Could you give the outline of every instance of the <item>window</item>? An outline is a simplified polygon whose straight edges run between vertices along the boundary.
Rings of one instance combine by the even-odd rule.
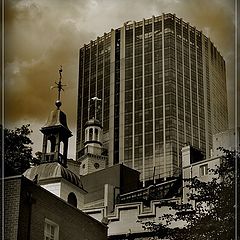
[[[89,141],[92,141],[93,139],[93,130],[94,129],[90,128],[89,133]]]
[[[99,139],[99,134],[98,129],[95,129],[95,140],[98,141]]]
[[[203,164],[205,165],[201,165],[199,168],[200,172],[200,176],[204,176],[208,174],[208,164]]]
[[[97,169],[101,166],[97,163],[94,163],[94,167]]]
[[[60,155],[61,154],[65,153],[64,152],[64,144],[61,140],[59,150]]]
[[[69,193],[67,201],[68,203],[75,207],[77,207],[77,199],[76,195],[72,192],[70,193]]]
[[[44,240],[58,240],[59,238],[59,226],[55,223],[48,219],[45,219],[44,232]]]

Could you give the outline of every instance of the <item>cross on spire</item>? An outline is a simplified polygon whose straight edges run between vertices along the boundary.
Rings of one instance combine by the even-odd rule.
[[[62,71],[63,73],[62,65],[60,65],[59,72],[59,81],[54,83],[56,84],[56,86],[51,88],[57,88],[58,90],[58,97],[56,103],[57,109],[58,107],[58,110],[61,105],[61,100],[60,102],[61,98],[61,91],[64,91],[63,86],[67,86],[65,85],[63,85],[62,82]]]
[[[58,99],[56,100],[60,101],[61,95],[61,91],[64,91],[63,86],[66,86],[64,85],[63,85],[61,81],[62,79],[62,74],[63,70],[61,65],[59,71],[59,79],[58,84],[56,81],[55,84],[57,85],[58,91]]]
[[[90,113],[91,101],[95,102],[94,103],[94,116],[95,120],[97,117],[97,113],[98,109],[97,102],[102,101],[102,100],[95,96],[95,97],[92,98],[88,100],[88,120],[90,116]]]

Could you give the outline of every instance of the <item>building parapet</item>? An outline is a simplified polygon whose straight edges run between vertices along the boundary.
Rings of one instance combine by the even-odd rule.
[[[83,209],[83,213],[84,212],[91,216],[97,214],[102,214],[102,217],[106,217],[111,221],[119,221],[121,217],[121,212],[126,211],[131,209],[135,209],[138,218],[153,217],[158,217],[157,215],[157,211],[155,211],[159,208],[162,208],[165,213],[164,209],[169,208],[170,203],[178,203],[182,202],[180,197],[177,198],[173,198],[158,200],[154,200],[150,202],[149,207],[147,207],[142,203],[144,202],[137,202],[120,204],[116,204],[114,209],[112,213],[107,213],[106,208],[106,207],[87,208]]]
[[[179,195],[179,189],[180,191],[182,181],[181,178],[177,178],[172,180],[155,185],[152,185],[146,188],[141,189],[124,194],[119,195],[117,199],[117,203],[118,203],[141,202],[148,207],[153,199],[154,200],[168,198]]]
[[[143,228],[141,222],[149,221],[160,222],[159,217],[163,216],[163,214],[170,213],[174,214],[176,212],[169,206],[172,203],[180,203],[182,198],[173,198],[167,199],[157,200],[151,201],[149,207],[145,207],[142,202],[136,202],[132,203],[120,204],[115,205],[114,211],[108,214],[106,207],[89,209],[84,209],[83,211],[92,217],[99,221],[104,222],[108,225],[108,237],[111,237],[123,234],[132,233],[142,233],[147,232]],[[178,222],[172,224],[179,227],[183,226],[184,222]]]

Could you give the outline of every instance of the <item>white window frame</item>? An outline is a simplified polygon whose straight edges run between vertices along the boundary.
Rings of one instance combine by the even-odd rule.
[[[204,164],[200,166],[199,167],[199,173],[200,177],[208,175],[208,164]]]
[[[45,217],[44,226],[44,240],[59,240],[59,225],[52,221],[46,218]],[[46,228],[47,224],[53,227],[54,229],[54,235],[52,239],[52,237],[49,232],[48,232]]]

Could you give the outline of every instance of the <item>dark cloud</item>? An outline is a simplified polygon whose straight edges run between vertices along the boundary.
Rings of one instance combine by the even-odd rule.
[[[78,53],[80,47],[104,33],[121,26],[128,20],[134,20],[138,21],[155,15],[160,15],[164,12],[171,12],[182,18],[211,38],[215,45],[225,58],[227,66],[227,79],[230,96],[233,92],[234,66],[234,0],[190,0],[130,0],[87,0],[53,0],[49,1],[45,0],[7,0],[5,5],[5,117],[7,125],[14,125],[25,120],[40,128],[44,123],[49,113],[54,107],[54,102],[56,98],[56,91],[49,89],[58,78],[58,67],[63,64],[63,82],[67,85],[63,94],[63,109],[68,115],[70,128],[75,132],[76,124],[78,61]],[[234,101],[230,97],[230,105]],[[234,111],[231,110],[231,119]]]
[[[15,21],[11,20],[7,25],[5,37],[6,39],[6,60],[5,64],[6,68],[6,76],[5,80],[6,92],[5,96],[6,110],[6,117],[7,121],[14,121],[22,117],[26,117],[43,120],[53,104],[57,94],[49,89],[58,78],[58,69],[61,64],[64,68],[64,80],[67,85],[65,95],[72,97],[77,95],[73,92],[76,87],[77,79],[78,50],[81,45],[91,37],[91,34],[86,31],[79,31],[75,23],[69,18],[61,18],[61,12],[59,12],[59,19],[55,19],[57,12],[51,16],[47,10],[54,10],[52,6],[42,7],[38,5],[32,4],[31,5],[15,6]],[[70,107],[70,116],[73,114],[72,107]],[[72,101],[70,105],[66,100],[66,105],[73,106]],[[70,6],[70,10],[74,12],[74,8]],[[8,10],[5,15],[8,16]],[[77,99],[70,99],[76,101]]]

